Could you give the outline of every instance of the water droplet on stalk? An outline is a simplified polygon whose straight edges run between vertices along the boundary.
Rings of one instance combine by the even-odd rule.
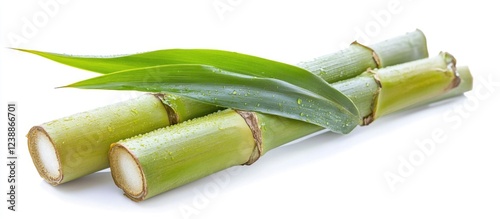
[[[266,125],[264,122],[260,124],[260,127],[262,131],[265,131],[266,129]]]

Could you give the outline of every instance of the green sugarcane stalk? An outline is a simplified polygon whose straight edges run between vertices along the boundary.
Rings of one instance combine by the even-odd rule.
[[[139,134],[148,132],[155,128],[165,127],[170,124],[165,106],[157,96],[152,94],[147,94],[130,101],[122,102],[55,120],[32,128],[28,134],[28,144],[30,153],[40,175],[49,183],[55,185],[89,174],[109,166],[106,160],[109,147],[113,140],[126,138],[135,133]]]
[[[207,116],[157,130],[143,135],[120,141],[112,145],[109,155],[112,175],[116,185],[124,191],[126,196],[135,201],[141,201],[232,166],[252,163],[268,151],[286,143],[321,130],[321,127],[300,121],[265,114],[227,109]],[[436,98],[446,96],[449,91],[455,89],[454,93],[463,93],[471,88],[471,76],[467,68],[460,68],[463,86],[458,86],[459,74],[454,67],[455,62],[451,55],[443,53],[435,57],[377,70],[370,70],[354,78],[338,82],[332,85],[353,100],[363,116],[371,121],[379,116]],[[408,85],[395,90],[393,85],[383,86],[391,83]],[[394,93],[401,93],[415,98],[408,98]],[[431,80],[430,84],[414,80]]]
[[[357,42],[353,42],[347,49],[341,50],[335,53],[320,57],[308,62],[300,63],[299,66],[306,69],[322,78],[329,83],[332,83],[351,78],[356,76],[368,69],[375,69],[387,67],[420,59],[427,58],[428,54],[425,36],[422,31],[417,30],[404,35],[372,45],[368,47]]]
[[[109,167],[108,154],[110,144],[125,138],[152,131],[156,129],[206,115],[222,108],[189,99],[167,94],[147,94],[145,96],[45,123],[34,127],[28,133],[28,146],[33,161],[41,177],[53,185],[58,185]],[[424,58],[428,57],[425,35],[418,30],[402,36],[378,43],[370,47],[364,46],[358,43],[354,43],[348,48],[332,54],[321,57],[312,61],[299,64],[304,68],[309,70],[330,83],[357,76],[367,69],[374,69]]]

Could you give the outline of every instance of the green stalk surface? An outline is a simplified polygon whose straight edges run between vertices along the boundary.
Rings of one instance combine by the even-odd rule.
[[[227,109],[207,116],[153,131],[144,135],[131,138],[113,144],[110,152],[111,168],[113,178],[118,187],[122,188],[127,196],[135,201],[141,201],[206,176],[234,165],[251,164],[267,152],[286,143],[321,130],[321,127],[304,122],[265,114]],[[466,69],[460,72],[455,71],[453,56],[443,53],[438,56],[423,60],[396,66],[386,70],[370,70],[354,78],[338,82],[332,85],[351,99],[359,109],[361,115],[366,118],[367,124],[377,117],[374,113],[381,106],[390,105],[391,112],[424,103],[436,98],[447,96],[450,90],[456,94],[468,91],[471,87],[471,75]],[[405,88],[404,93],[413,97],[418,97],[409,100],[403,97],[399,99],[387,98],[399,91],[389,86],[386,92],[383,85],[394,81],[408,85],[416,84]],[[415,80],[423,80],[433,78],[432,88],[423,89],[428,85]],[[459,74],[463,76],[461,81],[467,85],[460,86],[456,83]],[[129,168],[124,167],[132,167],[134,177],[130,177]],[[415,70],[421,76],[414,78]]]
[[[170,94],[163,95],[148,95],[109,106],[48,122],[32,128],[28,134],[28,147],[34,163],[41,176],[53,186],[76,179],[86,175],[109,167],[107,156],[110,144],[125,138],[149,132],[159,128],[196,118],[223,109],[217,106]],[[367,69],[373,69],[423,58],[427,57],[426,39],[422,32],[415,31],[405,35],[375,44],[371,48],[355,43],[348,48],[300,65],[329,82],[333,82],[356,76]],[[104,74],[138,68],[169,64],[175,64],[195,62],[189,59],[189,50],[163,50],[127,56],[109,58],[81,57],[50,53],[31,50],[22,50],[71,66],[97,72]],[[181,53],[179,57],[171,56],[172,52],[176,54]],[[163,104],[159,104],[159,98]],[[136,125],[140,120],[140,126]]]

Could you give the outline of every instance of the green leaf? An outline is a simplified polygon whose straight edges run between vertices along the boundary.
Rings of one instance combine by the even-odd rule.
[[[347,109],[343,102],[337,101],[346,98],[352,106],[354,106],[348,98],[321,80],[315,84],[301,83],[307,85],[303,87],[289,82],[296,82],[289,73],[284,81],[281,74],[272,74],[272,71],[266,71],[267,75],[256,72],[250,72],[230,71],[212,66],[193,64],[183,64],[179,65],[167,65],[128,70],[105,75],[75,83],[66,87],[71,87],[89,89],[132,90],[155,92],[165,91],[219,106],[237,109],[261,112],[304,121],[318,125],[339,133],[348,133],[357,126],[359,119],[356,109],[354,114]],[[303,72],[315,76],[304,70],[293,66],[288,68],[289,72],[299,74]],[[318,87],[325,85],[329,89],[308,89],[309,84]],[[269,60],[268,65],[279,64]]]
[[[350,99],[340,92],[333,88],[322,79],[308,71],[298,67],[262,58],[238,53],[218,50],[196,49],[180,49],[160,50],[149,52],[130,55],[110,57],[90,57],[74,56],[30,50],[17,49],[18,50],[36,54],[60,63],[75,67],[106,74],[134,69],[139,69],[143,68],[143,70],[133,71],[137,74],[144,73],[145,68],[155,66],[160,66],[182,64],[191,64],[211,66],[223,70],[248,76],[265,78],[278,79],[306,90],[315,93],[325,99],[336,103],[336,107],[345,111],[344,114],[351,114],[350,117],[359,117],[357,108]],[[232,106],[220,104],[225,107],[236,108]],[[353,122],[345,123],[348,124],[355,124]]]
[[[196,64],[212,66],[228,71],[241,73],[247,75],[262,77],[276,78],[320,94],[326,98],[339,103],[342,107],[347,109],[351,114],[358,115],[357,107],[347,97],[340,92],[332,88],[322,79],[308,71],[298,67],[254,56],[238,53],[219,50],[197,49],[177,49],[161,50],[131,55],[112,57],[88,57],[74,56],[30,50],[17,49],[18,50],[36,54],[55,61],[75,67],[107,74],[113,72],[161,65],[182,64]]]
[[[57,62],[70,66],[103,74],[105,74],[137,68],[141,68],[161,65],[180,64],[196,64],[209,65],[230,70],[245,70],[243,69],[234,69],[234,62],[245,62],[249,65],[239,65],[238,67],[252,68],[250,71],[264,70],[267,67],[255,65],[270,64],[266,60],[258,57],[232,52],[219,50],[199,49],[174,49],[160,50],[129,55],[104,57],[82,56],[77,56],[32,50],[20,49],[16,50],[38,55]]]

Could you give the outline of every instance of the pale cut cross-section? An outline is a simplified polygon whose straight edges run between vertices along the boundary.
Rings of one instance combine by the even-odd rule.
[[[55,147],[53,143],[49,137],[41,127],[34,127],[28,135],[29,137],[29,141],[28,143],[30,151],[34,163],[41,176],[49,182],[52,183],[59,181],[62,178],[61,173],[61,168],[58,155]]]
[[[142,171],[136,159],[127,149],[120,145],[113,147],[110,153],[110,165],[113,178],[118,187],[124,190],[127,195],[132,197],[137,198],[144,195],[144,179]]]

